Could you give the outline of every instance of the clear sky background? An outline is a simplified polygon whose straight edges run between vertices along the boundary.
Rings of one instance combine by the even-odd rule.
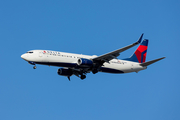
[[[55,0],[51,1],[45,0],[2,0],[0,3],[0,63],[0,120],[122,120],[180,120],[180,62],[179,52],[180,36],[180,0],[77,0]],[[32,66],[20,58],[21,54],[34,49],[43,49],[91,55],[100,55],[112,51],[130,44],[136,41],[144,32],[144,38],[149,39],[149,46],[147,54],[147,60],[150,60],[165,56],[165,59],[150,66],[145,70],[138,73],[118,74],[113,74],[99,73],[94,76],[91,72],[84,81],[81,80],[75,76],[71,77],[70,83],[67,78],[56,74],[58,67],[53,67],[38,65],[35,71]],[[135,47],[122,53],[118,58],[121,59],[131,56],[137,47]]]

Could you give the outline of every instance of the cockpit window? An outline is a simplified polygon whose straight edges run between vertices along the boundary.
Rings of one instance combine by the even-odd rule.
[[[33,53],[31,50],[30,52],[26,52],[29,53]]]

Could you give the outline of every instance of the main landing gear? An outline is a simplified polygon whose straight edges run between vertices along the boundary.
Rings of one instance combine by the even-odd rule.
[[[81,75],[77,77],[81,78],[81,80],[84,80],[86,77],[86,75]],[[67,77],[70,82],[70,76],[67,76]]]
[[[82,75],[80,76],[81,80],[82,80],[86,78],[86,75]]]
[[[92,71],[93,75],[94,74],[98,73],[98,71],[99,70],[95,69],[93,70]]]

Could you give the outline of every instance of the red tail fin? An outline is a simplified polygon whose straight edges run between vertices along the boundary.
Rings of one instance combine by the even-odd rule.
[[[143,41],[139,46],[134,53],[130,58],[127,59],[125,59],[130,61],[142,63],[145,62],[146,58],[147,51],[148,45],[148,40],[146,39],[144,40]]]

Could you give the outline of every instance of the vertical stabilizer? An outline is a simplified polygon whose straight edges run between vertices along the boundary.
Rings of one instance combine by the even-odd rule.
[[[148,41],[149,40],[145,39],[143,41],[139,46],[131,57],[124,60],[126,60],[140,63],[144,63],[146,59],[147,50],[148,46]]]

